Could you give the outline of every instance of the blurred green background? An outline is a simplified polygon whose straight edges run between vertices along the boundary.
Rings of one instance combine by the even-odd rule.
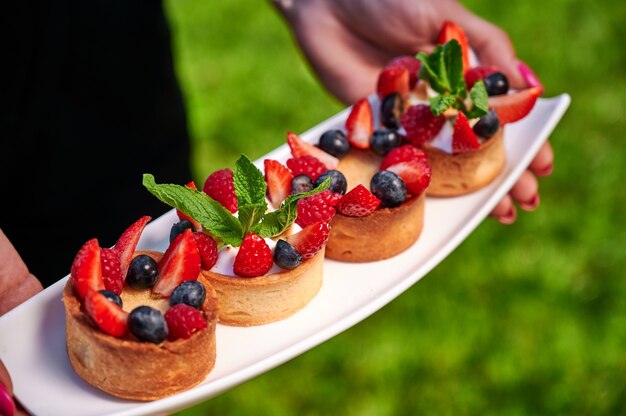
[[[595,2],[571,0],[504,2],[493,0],[470,0],[465,5],[508,31],[521,57],[534,68],[544,82],[547,97],[567,92],[573,96],[572,106],[551,138],[556,154],[555,175],[541,181],[542,203],[537,213],[520,213],[517,223],[509,227],[487,220],[451,255],[420,282],[374,316],[319,347],[270,372],[180,414],[185,415],[315,415],[496,414],[515,415],[538,414],[626,414],[626,283],[622,277],[626,268],[626,193],[624,189],[625,144],[626,58],[622,45],[626,37],[626,2],[620,0]],[[254,159],[283,143],[285,130],[304,131],[343,108],[323,91],[300,57],[286,27],[268,2],[170,1],[166,3],[174,34],[178,73],[186,96],[194,145],[193,162],[198,183],[212,170],[232,164],[242,151]]]

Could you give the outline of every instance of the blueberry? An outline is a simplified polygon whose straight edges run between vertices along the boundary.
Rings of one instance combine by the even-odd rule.
[[[402,179],[397,175],[390,171],[383,170],[375,174],[372,178],[370,186],[372,193],[381,200],[381,206],[390,208],[398,206],[403,203],[406,197],[406,186]]]
[[[395,93],[385,96],[381,104],[381,123],[387,127],[396,129],[400,127],[400,121],[404,108],[404,103],[402,97],[398,93]]]
[[[294,194],[307,192],[313,189],[313,182],[309,176],[304,174],[302,174],[294,177],[291,183],[291,193]]]
[[[194,225],[188,220],[182,220],[179,222],[174,224],[171,229],[170,231],[170,235],[169,239],[170,243],[180,234],[185,231],[185,229],[189,228],[193,232],[197,231],[194,227]]]
[[[202,305],[206,297],[206,290],[203,284],[196,280],[188,280],[183,282],[174,289],[170,296],[169,302],[171,306],[182,303],[193,307],[197,309]]]
[[[485,138],[489,138],[493,136],[498,130],[500,126],[499,119],[496,112],[491,108],[486,115],[479,119],[479,121],[474,125],[473,130],[476,135]]]
[[[382,156],[387,155],[392,149],[397,147],[401,145],[401,137],[396,131],[387,129],[376,129],[370,138],[370,143],[373,151]]]
[[[121,307],[123,307],[123,303],[121,297],[114,292],[109,290],[100,290],[99,293],[103,294],[105,297],[114,303]]]
[[[346,155],[349,151],[350,145],[345,134],[342,130],[329,130],[322,134],[319,141],[319,147],[326,152],[336,157],[340,158]]]
[[[501,72],[494,72],[488,76],[483,80],[487,91],[488,96],[502,95],[507,93],[509,89],[509,85],[507,77]]]
[[[347,181],[344,175],[340,171],[336,170],[328,170],[319,176],[314,183],[315,187],[319,186],[326,178],[330,177],[331,181],[329,189],[334,193],[345,194],[347,187]]]
[[[277,243],[273,254],[274,262],[280,267],[284,269],[293,269],[302,263],[302,255],[292,246],[284,240],[280,239]]]
[[[148,306],[139,306],[132,311],[129,315],[128,324],[130,332],[139,340],[151,342],[157,344],[163,341],[168,336],[168,329],[164,318],[161,312]]]
[[[126,278],[126,283],[133,288],[138,289],[144,289],[152,287],[156,282],[159,273],[156,261],[148,255],[143,254],[137,256],[131,261]]]

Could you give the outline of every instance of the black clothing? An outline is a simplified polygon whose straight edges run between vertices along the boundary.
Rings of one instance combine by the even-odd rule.
[[[5,4],[0,23],[8,32],[4,37],[4,68],[8,75],[1,77],[0,107],[0,227],[12,242],[32,272],[47,286],[68,274],[74,255],[88,238],[97,237],[102,247],[112,246],[126,227],[143,215],[157,216],[169,209],[141,186],[141,174],[147,172],[154,173],[158,182],[186,183],[190,180],[188,139],[185,111],[173,68],[169,32],[160,1],[104,0],[68,0],[33,2],[28,1]]]

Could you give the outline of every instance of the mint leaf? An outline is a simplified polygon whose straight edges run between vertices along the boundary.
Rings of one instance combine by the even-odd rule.
[[[443,52],[445,72],[449,83],[449,90],[451,94],[460,96],[465,99],[466,93],[466,88],[463,74],[462,55],[462,50],[458,42],[454,39],[444,45]]]
[[[434,115],[437,116],[441,115],[444,111],[451,107],[456,101],[456,97],[452,95],[446,95],[440,95],[433,97],[429,98],[430,106],[431,110]]]
[[[235,193],[237,197],[239,206],[253,204],[258,204],[265,203],[266,185],[263,175],[259,169],[253,164],[251,160],[243,154],[236,162],[234,174],[234,183]]]
[[[172,184],[156,184],[153,174],[143,174],[143,184],[146,189],[163,202],[181,211],[199,222],[213,235],[219,238],[226,244],[237,246],[241,245],[243,234],[243,230],[239,221],[225,208],[218,202],[212,199],[204,193],[184,186]]]
[[[259,223],[265,214],[267,210],[267,203],[265,202],[258,204],[251,204],[240,206],[238,212],[238,219],[243,231],[244,236],[250,232],[253,228],[253,227]]]
[[[483,81],[479,79],[474,85],[470,91],[470,97],[473,103],[473,107],[468,111],[466,111],[466,115],[470,118],[476,118],[481,117],[487,113],[488,109],[488,95]]]
[[[417,59],[421,61],[422,65],[420,72],[420,78],[428,81],[432,89],[441,94],[442,94],[450,90],[450,87],[445,69],[444,55],[442,46],[438,45],[434,51],[429,56],[423,53],[417,54]]]

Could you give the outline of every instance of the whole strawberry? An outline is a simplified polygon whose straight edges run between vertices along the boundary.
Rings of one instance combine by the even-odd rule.
[[[232,213],[235,213],[238,209],[238,203],[234,188],[233,173],[232,169],[223,169],[214,172],[207,178],[203,187],[203,190],[207,195],[221,204]]]
[[[102,278],[106,289],[114,292],[119,295],[122,291],[124,281],[124,277],[121,270],[119,255],[114,249],[102,248],[101,251]]]
[[[303,228],[318,221],[330,222],[336,213],[335,207],[342,195],[332,193],[329,189],[322,192],[299,200],[297,210],[298,212],[296,222],[299,225]]]
[[[243,277],[255,277],[264,275],[272,268],[273,262],[273,255],[271,250],[263,238],[254,233],[250,233],[245,236],[234,261],[233,270],[236,275]]]
[[[310,177],[312,181],[315,181],[320,175],[328,170],[325,165],[316,158],[312,156],[306,155],[304,156],[291,158],[287,160],[287,166],[293,174],[293,176],[297,176],[302,174],[306,175]]]
[[[196,332],[203,330],[207,327],[207,322],[200,311],[188,305],[182,303],[171,307],[167,311],[164,316],[168,329],[168,340],[173,341],[180,339],[188,339]]]
[[[401,123],[407,133],[407,140],[412,144],[418,147],[435,138],[442,128],[445,121],[445,116],[435,116],[428,105],[419,104],[408,108],[401,118]]]

